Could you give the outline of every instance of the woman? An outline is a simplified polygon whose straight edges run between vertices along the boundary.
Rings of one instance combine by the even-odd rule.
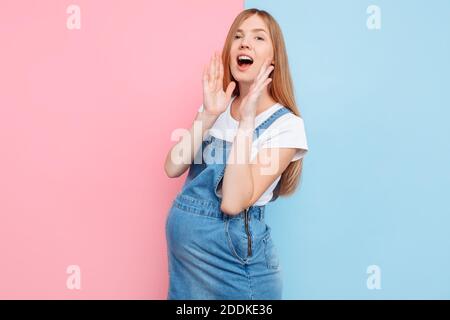
[[[165,171],[169,177],[178,177],[190,168],[184,185],[174,201],[166,221],[170,283],[168,299],[282,299],[281,269],[269,227],[264,220],[265,205],[280,195],[290,195],[298,185],[303,157],[308,149],[303,122],[296,107],[283,37],[279,26],[272,16],[264,10],[248,9],[238,15],[229,30],[221,56],[215,52],[203,74],[203,103],[189,132],[170,151],[166,158]],[[183,154],[182,161],[174,161],[178,154]],[[196,125],[200,125],[201,130],[196,130]]]

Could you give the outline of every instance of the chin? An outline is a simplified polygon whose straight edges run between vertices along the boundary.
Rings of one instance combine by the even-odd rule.
[[[255,77],[251,75],[244,75],[236,73],[238,76],[232,73],[233,77],[236,81],[238,83],[253,83]]]
[[[247,82],[249,83],[254,81],[254,78],[242,77],[235,77],[233,78],[237,81],[235,82],[242,83],[247,83]]]

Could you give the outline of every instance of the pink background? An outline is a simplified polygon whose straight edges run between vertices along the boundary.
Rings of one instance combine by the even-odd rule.
[[[213,51],[221,49],[227,32],[234,18],[243,8],[243,0],[137,1],[33,1],[1,0],[0,5],[0,144],[1,148],[0,167],[0,298],[50,298],[165,299],[168,281],[164,225],[167,212],[184,179],[170,179],[165,176],[163,166],[166,154],[174,142],[169,138],[175,128],[189,127],[201,102],[201,71]],[[81,7],[81,30],[69,30],[66,26],[67,6],[75,4]],[[66,267],[77,264],[81,269],[81,290],[68,290]]]

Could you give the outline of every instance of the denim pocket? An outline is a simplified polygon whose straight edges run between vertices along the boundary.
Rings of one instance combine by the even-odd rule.
[[[278,253],[271,236],[270,234],[263,239],[265,255],[267,267],[271,269],[278,269],[279,267],[279,262]]]
[[[229,248],[232,254],[240,263],[244,264],[248,257],[247,247],[248,243],[248,239],[244,228],[242,219],[229,219],[225,221],[225,228],[226,236]]]

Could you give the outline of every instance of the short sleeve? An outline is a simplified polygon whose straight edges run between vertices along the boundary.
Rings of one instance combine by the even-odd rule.
[[[267,129],[261,135],[258,149],[267,148],[298,148],[296,153],[291,161],[295,161],[304,157],[308,150],[308,147],[303,119],[293,114],[287,114],[287,115],[278,119]]]

